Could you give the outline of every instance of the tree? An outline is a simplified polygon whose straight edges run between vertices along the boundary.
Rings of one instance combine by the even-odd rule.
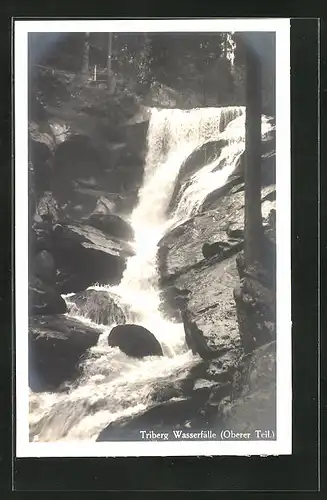
[[[108,86],[108,90],[109,94],[113,94],[115,92],[116,84],[115,78],[112,69],[112,45],[113,33],[109,32],[108,35],[108,51],[107,66]]]
[[[87,74],[89,71],[89,62],[90,42],[90,34],[88,31],[86,34],[85,32],[84,46],[83,55],[82,72],[83,74]]]
[[[261,65],[259,57],[251,47],[247,45],[246,49],[246,106],[245,143],[245,248],[244,253],[246,266],[252,265],[261,261],[263,242],[263,232],[261,206]]]

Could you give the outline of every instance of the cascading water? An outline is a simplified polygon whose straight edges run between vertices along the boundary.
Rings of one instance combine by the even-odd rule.
[[[244,149],[244,108],[238,107],[224,108],[208,108],[188,110],[170,109],[152,109],[148,133],[148,149],[143,186],[139,194],[139,202],[131,216],[131,223],[135,232],[135,255],[129,259],[121,283],[115,287],[92,287],[115,293],[128,313],[127,320],[144,326],[153,332],[162,345],[164,357],[130,358],[117,349],[108,346],[107,337],[112,327],[101,326],[103,332],[97,345],[91,349],[83,366],[83,375],[68,393],[30,393],[30,439],[42,441],[83,440],[95,441],[100,431],[110,423],[123,417],[139,413],[153,404],[153,397],[159,389],[184,376],[200,360],[190,352],[185,344],[183,324],[169,322],[160,312],[159,279],[156,263],[157,242],[169,228],[188,218],[200,204],[209,192],[224,184],[235,166],[236,160]],[[185,190],[174,214],[167,220],[166,213],[182,163],[195,148],[207,141],[224,137],[228,140],[228,145],[223,148],[219,158],[194,174],[189,187]],[[70,313],[89,323],[75,311]]]

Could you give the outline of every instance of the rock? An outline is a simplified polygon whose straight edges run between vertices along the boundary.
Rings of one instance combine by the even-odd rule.
[[[265,273],[259,266],[252,269],[246,268],[244,277],[239,285],[234,289],[234,297],[236,305],[239,330],[245,352],[250,352],[255,348],[261,345],[275,340],[276,336],[276,292],[266,286],[262,283]]]
[[[173,286],[169,286],[160,292],[160,304],[159,309],[162,314],[169,319],[174,322],[181,323],[182,321],[180,310],[181,311],[184,307],[190,292],[189,290],[181,290]]]
[[[205,379],[197,379],[194,384],[193,391],[196,393],[201,393],[204,397],[206,400],[209,395],[214,389],[215,388],[220,386],[220,385],[213,381],[212,381]]]
[[[108,214],[94,213],[88,218],[87,223],[90,225],[100,230],[113,237],[121,239],[127,241],[132,241],[134,238],[134,232],[131,226],[122,218],[115,214]]]
[[[29,287],[29,312],[31,316],[37,315],[58,314],[67,313],[67,308],[65,300],[61,297],[60,293],[54,287],[43,282],[38,278],[32,276],[30,280]]]
[[[128,243],[115,238],[110,237],[103,232],[91,226],[78,223],[58,225],[54,227],[54,241],[53,252],[60,273],[58,277],[58,284],[62,293],[78,292],[96,283],[105,284],[115,284],[119,282],[125,267],[126,258],[134,254],[134,252]]]
[[[221,256],[223,252],[223,248],[228,245],[223,242],[222,243],[218,242],[211,243],[213,244],[204,243],[202,247],[202,253],[204,258],[209,258],[215,255],[217,255]]]
[[[262,186],[267,186],[276,184],[276,151],[275,132],[275,128],[272,128],[267,134],[263,135],[261,143],[262,148],[261,159],[261,182]],[[244,180],[245,152],[243,152],[238,159],[233,173],[229,176],[229,180],[238,177],[241,181]]]
[[[253,432],[257,429],[276,431],[276,348],[275,341],[255,350],[251,355],[245,356],[234,376],[233,380],[231,396],[221,401],[216,419],[217,425],[222,428],[231,429],[236,432]]]
[[[244,191],[225,194],[214,201],[210,202],[210,207],[204,203],[203,205],[207,210],[196,215],[165,234],[158,244],[158,263],[163,285],[171,283],[180,275],[192,268],[202,264],[203,258],[203,245],[214,245],[221,248],[220,254],[216,257],[221,260],[239,252],[243,248],[244,224]],[[264,218],[275,206],[275,201],[268,200],[275,192],[275,186],[270,186],[262,189],[262,209],[267,202],[268,204],[263,211]]]
[[[232,385],[229,381],[225,383],[216,383],[213,387],[211,391],[207,402],[207,406],[212,407],[218,407],[218,406],[222,399],[230,395],[232,390]]]
[[[233,349],[229,349],[224,352],[210,361],[203,376],[207,379],[222,383],[227,383],[232,381],[233,375],[239,363],[243,351],[240,345],[236,345]]]
[[[222,148],[227,145],[227,141],[222,139],[220,140],[208,141],[196,148],[187,158],[183,163],[179,171],[175,186],[167,212],[169,213],[177,206],[180,199],[182,186],[186,184],[193,174],[198,171],[206,165],[212,162],[219,157]]]
[[[184,430],[188,432],[191,430],[189,427],[196,429],[204,429],[208,424],[200,413],[201,409],[201,403],[191,398],[186,399],[173,400],[157,405],[134,417],[127,417],[108,425],[98,436],[97,441],[111,441],[120,440],[124,441],[133,440],[142,440],[140,430],[152,430],[156,432],[169,432],[172,440],[172,430]]]
[[[108,337],[108,344],[112,347],[118,347],[126,354],[133,357],[141,358],[147,356],[162,356],[163,352],[160,344],[153,334],[145,328],[139,325],[129,324],[119,325],[112,329]]]
[[[111,199],[104,196],[100,196],[97,201],[95,209],[93,210],[93,214],[110,215],[111,213],[115,213],[116,209],[116,203],[117,203],[116,199]]]
[[[43,250],[38,252],[33,261],[34,275],[44,282],[55,286],[56,280],[56,270],[55,261],[51,253],[47,250]]]
[[[99,324],[110,325],[114,323],[119,324],[126,324],[126,318],[123,310],[119,303],[118,298],[113,294],[106,291],[98,290],[86,290],[81,293],[69,297],[68,302],[70,308],[73,304],[75,306],[79,314]]]
[[[51,128],[47,125],[43,126],[39,125],[36,121],[30,121],[28,125],[29,141],[29,151],[32,156],[31,160],[33,163],[38,159],[41,163],[47,160],[54,152],[56,146],[55,141]]]
[[[152,386],[152,391],[151,400],[155,403],[161,403],[169,400],[175,398],[183,398],[190,397],[194,396],[193,388],[194,384],[194,378],[192,372],[189,368],[184,368],[177,370],[169,376],[167,376],[165,380],[159,379],[157,383]]]
[[[56,199],[50,191],[46,191],[39,201],[36,211],[37,221],[42,221],[54,224],[64,219],[64,215]]]
[[[60,388],[65,382],[74,380],[79,375],[79,367],[81,359],[91,347],[97,344],[101,331],[87,325],[76,319],[70,318],[64,315],[48,315],[30,318],[29,327],[29,367],[30,387],[34,392],[43,391],[54,391]]]
[[[237,321],[235,302],[233,296],[233,289],[238,281],[235,257],[231,257],[221,262],[217,261],[204,261],[203,265],[189,270],[174,280],[174,287],[189,290],[188,299],[182,307],[181,313],[184,325],[185,336],[188,347],[195,353],[199,354],[204,359],[209,360],[219,357],[228,352],[239,348],[240,342]]]

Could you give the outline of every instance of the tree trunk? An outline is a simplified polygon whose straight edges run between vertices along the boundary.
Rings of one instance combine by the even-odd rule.
[[[246,52],[246,94],[245,157],[245,246],[245,262],[246,266],[252,265],[256,262],[260,262],[263,244],[263,233],[261,207],[261,70],[259,57],[255,53],[252,48],[247,47]]]
[[[82,72],[83,74],[87,74],[89,71],[89,61],[90,41],[90,33],[88,32],[86,33],[85,34],[84,48],[83,55],[83,63]]]
[[[108,33],[108,51],[107,64],[108,78],[108,82],[110,82],[111,74],[111,65],[112,47],[112,33]]]
[[[108,48],[107,69],[107,76],[108,82],[107,86],[109,94],[113,94],[115,91],[115,80],[114,76],[112,72],[112,34],[113,36],[112,32],[108,33]]]

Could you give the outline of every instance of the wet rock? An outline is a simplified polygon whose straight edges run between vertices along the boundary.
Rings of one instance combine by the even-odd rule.
[[[201,403],[193,399],[189,398],[190,399],[171,400],[167,402],[157,405],[134,417],[128,417],[120,420],[108,425],[98,436],[97,441],[111,441],[120,440],[124,441],[133,440],[142,440],[140,430],[148,429],[157,432],[169,432],[169,440],[174,439],[172,430],[183,430],[189,433],[191,429],[203,429],[209,424],[201,414]]]
[[[174,374],[164,380],[158,380],[158,382],[153,385],[153,394],[151,400],[156,403],[161,403],[169,400],[175,398],[183,398],[190,397],[194,395],[193,390],[194,382],[194,378],[192,374],[192,370],[187,369],[183,368],[182,370],[178,370],[174,372]]]
[[[79,375],[79,366],[81,359],[91,347],[97,344],[101,331],[86,325],[79,320],[62,315],[48,315],[30,318],[29,327],[29,381],[31,389],[35,392],[42,391],[53,391],[59,389],[62,384],[68,381],[74,380]]]
[[[113,237],[121,239],[127,241],[132,241],[134,238],[134,232],[131,226],[122,218],[115,214],[108,214],[94,213],[88,218],[87,223],[90,225],[100,230]]]
[[[168,213],[172,211],[177,206],[180,199],[182,186],[185,185],[192,175],[199,170],[219,157],[220,154],[223,147],[227,145],[227,140],[220,140],[208,141],[196,148],[187,158],[183,163],[179,171],[175,186],[168,209]]]
[[[203,359],[212,359],[223,354],[227,349],[235,349],[239,342],[239,337],[235,304],[233,296],[233,289],[238,282],[238,276],[236,267],[235,256],[221,262],[208,260],[200,267],[193,268],[175,279],[174,286],[180,289],[187,289],[190,293],[182,311],[186,341],[189,347],[194,353],[198,353]]]
[[[163,285],[172,283],[177,277],[192,268],[203,264],[203,246],[208,244],[211,251],[213,245],[220,248],[217,258],[221,260],[239,252],[243,248],[244,240],[244,191],[219,196],[215,203],[211,203],[208,210],[198,214],[187,221],[168,232],[158,243],[158,263]],[[264,221],[275,206],[275,202],[271,197],[275,192],[275,187],[271,186],[262,189],[262,212]]]
[[[169,286],[164,289],[160,293],[161,302],[159,308],[160,312],[166,317],[170,319],[171,321],[180,323],[182,322],[181,311],[184,307],[187,301],[190,290],[181,290],[173,286]]]
[[[67,313],[67,308],[65,300],[63,299],[58,291],[55,287],[45,283],[37,277],[33,276],[30,278],[29,289],[29,312],[31,316],[37,315],[58,314]]]
[[[54,245],[53,250],[58,268],[61,272],[58,277],[58,285],[63,293],[78,292],[96,283],[105,284],[115,284],[119,282],[125,269],[126,259],[134,253],[131,247],[127,242],[108,236],[103,232],[91,226],[78,223],[66,224],[54,226]]]
[[[276,427],[276,346],[274,341],[257,349],[250,355],[245,356],[234,376],[233,380],[231,396],[222,400],[219,406],[216,421],[219,426],[223,428],[233,429],[236,432],[252,432],[254,436],[255,429],[271,430],[275,431]]]
[[[67,299],[69,304],[69,311],[73,304],[74,305],[79,314],[99,324],[110,325],[114,323],[118,324],[122,324],[126,323],[126,318],[123,310],[118,301],[118,298],[111,293],[101,290],[86,290],[81,293],[71,296]]]
[[[112,347],[118,347],[126,354],[133,357],[141,358],[147,356],[162,356],[163,352],[160,344],[154,335],[148,330],[140,325],[130,324],[123,325],[118,325],[112,329],[108,337],[108,344]]]

